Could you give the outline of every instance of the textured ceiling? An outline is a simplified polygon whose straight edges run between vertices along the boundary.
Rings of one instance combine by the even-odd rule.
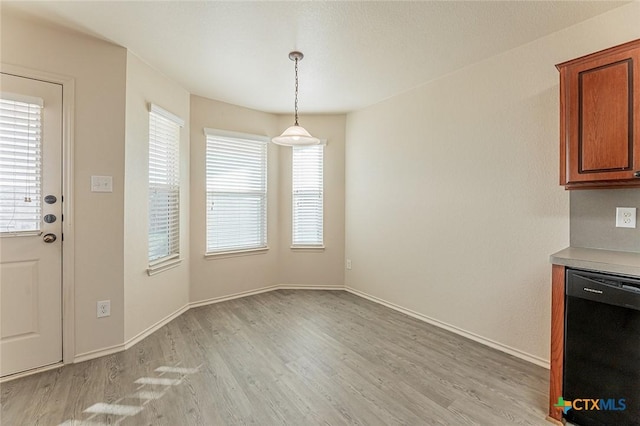
[[[105,2],[2,2],[2,8],[9,7],[110,41],[124,46],[195,94],[269,112],[291,112],[293,105],[293,64],[288,58],[288,51],[301,50],[306,56],[300,64],[300,113],[344,112],[364,107],[413,88],[460,68],[531,41],[627,3],[614,1],[503,1],[343,2],[339,1],[323,2],[248,2],[244,1],[216,2],[173,1]]]

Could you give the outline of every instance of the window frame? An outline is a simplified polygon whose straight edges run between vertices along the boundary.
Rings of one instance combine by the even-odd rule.
[[[324,242],[324,231],[325,227],[324,208],[324,160],[327,143],[326,139],[322,139],[319,145],[292,147],[291,162],[291,244],[290,248],[293,250],[305,250],[309,251],[318,250],[322,251],[325,247]],[[296,242],[296,169],[295,165],[296,157],[295,152],[307,149],[317,148],[322,146],[320,160],[321,164],[320,187],[318,191],[321,199],[320,219],[319,219],[321,230],[320,241],[315,243]]]
[[[148,275],[153,275],[176,266],[182,261],[180,248],[181,244],[180,226],[181,222],[181,188],[182,184],[181,161],[181,130],[184,126],[184,120],[161,107],[153,103],[149,103],[148,151],[148,178],[147,187],[148,191],[147,204],[147,258],[148,266],[147,271]],[[166,234],[168,250],[167,254],[160,257],[151,258],[151,244],[152,228],[151,224],[152,204],[151,193],[159,188],[167,192],[167,198],[175,196],[176,209],[172,211],[168,206],[167,212],[169,227]],[[172,164],[164,169],[155,169],[155,174],[160,170],[168,171],[172,172],[160,177],[169,182],[161,185],[151,181],[151,148],[159,149],[158,143],[170,145],[171,152],[167,149],[162,160]],[[176,137],[171,139],[167,138],[156,141],[152,140],[152,134],[151,129],[155,119],[160,121],[155,125],[168,126],[175,126],[174,131]],[[170,242],[172,238],[176,239],[175,243]]]
[[[265,253],[269,250],[268,239],[268,208],[269,202],[268,197],[269,191],[268,186],[269,160],[269,138],[265,136],[210,128],[204,128],[205,142],[205,230],[204,257],[210,259],[249,255]],[[222,247],[212,250],[209,244],[210,222],[209,207],[210,199],[216,191],[210,190],[208,181],[210,171],[207,162],[209,157],[210,143],[215,142],[216,138],[220,141],[229,142],[237,141],[254,143],[263,145],[263,156],[260,161],[263,167],[261,178],[263,187],[262,194],[263,204],[261,208],[263,212],[261,233],[264,237],[260,244],[249,247],[239,247],[235,248],[231,246]],[[251,193],[255,195],[255,191],[245,191]],[[245,193],[245,192],[232,192],[236,194]]]

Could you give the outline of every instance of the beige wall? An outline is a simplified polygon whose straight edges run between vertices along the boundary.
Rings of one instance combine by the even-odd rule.
[[[348,115],[346,155],[346,257],[353,260],[353,270],[346,273],[346,285],[493,342],[543,364],[549,359],[550,279],[549,254],[569,245],[569,194],[558,186],[558,74],[553,64],[639,37],[640,3],[636,2],[513,50],[468,67],[409,92]]]
[[[187,305],[189,296],[189,119],[190,97],[188,92],[145,63],[131,52],[127,52],[125,174],[124,225],[125,244],[124,249],[124,268],[125,342]],[[180,200],[180,252],[182,261],[177,267],[149,276],[146,271],[148,266],[148,165],[149,110],[147,105],[151,102],[183,119],[185,124],[180,133],[180,171],[181,177]]]
[[[204,127],[272,136],[288,125],[291,117],[273,115],[190,95],[121,47],[12,13],[2,13],[1,61],[14,65],[71,76],[76,82],[74,190],[75,256],[75,325],[76,355],[123,344],[190,301],[197,302],[280,284],[341,285],[344,256],[353,260],[353,268],[345,277],[346,285],[489,340],[542,363],[548,358],[549,278],[548,254],[568,245],[568,194],[557,185],[558,89],[555,63],[639,37],[640,4],[636,2],[464,69],[419,88],[347,116],[306,116],[301,120],[313,134],[329,140],[325,165],[325,236],[327,248],[324,252],[295,252],[290,250],[290,149],[269,145],[269,252],[262,254],[205,260]],[[153,277],[146,277],[146,209],[139,208],[146,199],[146,151],[147,101],[155,102],[191,122],[183,132],[183,171],[188,169],[189,181],[184,183],[183,202],[183,265]],[[89,189],[90,175],[113,175],[114,193],[92,193]],[[111,299],[112,317],[96,319],[96,300]],[[340,246],[346,227],[346,250]]]
[[[124,234],[124,164],[126,49],[42,22],[29,20],[3,9],[1,19],[1,59],[3,63],[69,76],[75,78],[74,140],[75,144],[73,217],[75,232],[75,350],[79,354],[122,343],[124,327],[123,258]],[[90,193],[90,175],[113,175],[113,193]],[[96,319],[96,301],[111,299],[111,317]]]
[[[280,284],[342,285],[343,281],[344,223],[344,159],[345,115],[303,117],[307,126],[314,134],[329,140],[325,163],[325,252],[290,252],[290,196],[291,184],[290,149],[269,144],[268,227],[270,250],[264,254],[226,258],[205,259],[204,127],[271,136],[280,133],[291,119],[193,96],[123,48],[56,26],[24,17],[19,12],[2,10],[2,62],[27,68],[69,76],[75,79],[76,102],[73,114],[75,146],[74,176],[75,278],[75,356],[92,357],[104,350],[116,349],[191,302],[198,302]],[[186,125],[181,134],[181,169],[183,184],[181,190],[181,249],[182,265],[151,277],[147,276],[147,244],[148,102],[153,102],[185,119]],[[114,191],[110,193],[90,193],[91,175],[113,176]],[[96,301],[111,299],[111,317],[96,319]]]
[[[272,137],[290,125],[291,117],[280,116],[248,109],[192,95],[191,102],[191,302],[199,302],[279,284],[338,286],[343,285],[344,231],[344,143],[345,115],[305,116],[301,120],[312,134],[329,140],[325,158],[325,250],[301,252],[290,250],[291,240],[291,149],[270,144],[268,150],[268,240],[269,250],[265,253],[228,257],[205,258],[205,203],[206,197],[205,174],[205,136],[203,131],[205,127]]]
[[[205,160],[206,142],[203,128],[210,128],[265,136],[274,134],[277,127],[277,121],[274,115],[192,95],[191,100],[191,234],[191,276],[190,301],[196,302],[257,289],[277,284],[278,280],[278,247],[279,241],[277,228],[278,204],[278,164],[277,147],[270,143],[268,149],[268,203],[267,210],[268,219],[267,230],[269,251],[260,253],[227,258],[221,257],[205,258],[206,222],[205,218],[206,210]]]
[[[322,139],[328,139],[324,152],[324,250],[291,249],[292,233],[291,205],[292,187],[292,148],[279,148],[279,180],[280,202],[279,233],[280,237],[279,284],[330,286],[342,286],[344,282],[344,193],[345,165],[344,160],[346,115],[316,115],[300,117],[300,122],[311,134]],[[278,128],[282,130],[291,125],[291,116],[280,116]]]

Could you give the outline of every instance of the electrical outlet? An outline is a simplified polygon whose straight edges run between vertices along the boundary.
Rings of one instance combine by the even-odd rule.
[[[346,259],[346,268],[347,270],[351,270],[352,268],[352,263],[351,259]]]
[[[110,300],[107,300],[103,301],[98,301],[97,304],[97,316],[98,318],[111,316],[110,315]]]
[[[616,210],[616,227],[627,228],[636,228],[636,208],[622,207],[618,207]]]

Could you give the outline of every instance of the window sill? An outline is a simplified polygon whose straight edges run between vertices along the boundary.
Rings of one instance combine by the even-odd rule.
[[[182,262],[182,258],[173,258],[175,259],[170,259],[156,264],[150,265],[147,270],[147,275],[152,276],[173,268],[177,267]]]
[[[229,258],[232,257],[247,256],[251,255],[264,254],[269,250],[269,247],[263,247],[259,248],[240,250],[225,251],[217,252],[205,253],[204,257],[208,260]]]
[[[311,252],[322,252],[326,249],[324,245],[293,245],[289,247],[292,251]]]

